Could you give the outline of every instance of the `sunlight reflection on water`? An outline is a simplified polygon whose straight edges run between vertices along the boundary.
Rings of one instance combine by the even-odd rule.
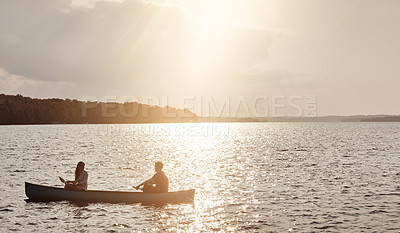
[[[397,217],[400,213],[396,206],[400,201],[399,197],[400,163],[398,155],[400,144],[400,124],[289,123],[231,124],[165,124],[123,125],[58,125],[36,126],[0,126],[1,170],[4,182],[0,205],[1,229],[33,231],[54,229],[69,231],[79,229],[87,231],[268,231],[316,231],[327,228],[333,231],[360,230],[394,230],[397,226]],[[195,204],[157,206],[113,204],[98,203],[81,206],[65,202],[55,203],[25,203],[23,181],[29,181],[42,184],[62,186],[57,179],[58,175],[71,179],[75,164],[80,160],[85,161],[89,177],[89,189],[133,191],[131,187],[150,177],[154,172],[154,161],[160,160],[165,163],[164,171],[169,177],[171,191],[196,188]]]

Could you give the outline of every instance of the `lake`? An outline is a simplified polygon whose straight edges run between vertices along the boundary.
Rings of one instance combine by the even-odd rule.
[[[187,124],[79,125],[48,125],[0,126],[0,170],[2,177],[0,208],[0,228],[1,232],[18,231],[104,231],[108,232],[165,231],[203,231],[308,232],[312,231],[351,232],[399,232],[400,225],[400,123],[195,123]],[[154,161],[164,161],[164,170],[170,180],[170,191],[196,188],[195,202],[191,204],[156,206],[137,204],[77,204],[66,202],[40,203],[25,202],[24,182],[63,187],[57,176],[72,180],[76,162],[85,161],[89,177],[89,189],[133,191],[132,187],[154,175]]]

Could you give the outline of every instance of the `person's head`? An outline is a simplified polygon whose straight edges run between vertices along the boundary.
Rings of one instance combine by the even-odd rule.
[[[75,170],[75,181],[77,181],[81,172],[84,170],[85,164],[85,163],[81,161],[79,162],[78,163]]]
[[[80,171],[83,171],[85,166],[85,163],[81,161],[79,162],[78,163],[76,169]]]
[[[163,163],[159,161],[157,162],[155,162],[155,171],[157,172],[161,171],[163,167]]]

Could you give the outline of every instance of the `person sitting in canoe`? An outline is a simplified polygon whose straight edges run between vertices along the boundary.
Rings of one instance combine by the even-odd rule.
[[[135,187],[136,189],[140,189],[144,192],[149,193],[159,193],[168,192],[169,184],[168,179],[164,172],[162,170],[163,166],[163,162],[156,162],[155,164],[155,168],[156,174],[153,175],[153,177],[146,181]]]
[[[60,181],[64,183],[65,185],[64,189],[69,190],[82,190],[87,191],[87,186],[88,186],[87,182],[88,178],[88,173],[84,170],[85,164],[84,162],[80,161],[77,165],[76,169],[75,170],[75,180],[73,181],[65,181],[63,178],[59,177]]]

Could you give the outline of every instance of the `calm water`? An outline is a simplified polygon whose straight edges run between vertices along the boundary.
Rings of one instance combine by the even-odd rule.
[[[398,232],[400,228],[400,123],[257,123],[241,124],[165,124],[143,125],[58,125],[36,126],[0,126],[1,187],[0,214],[0,231],[95,231],[125,232],[135,231],[240,231],[307,232],[311,231],[354,232]],[[114,190],[128,190],[153,174],[153,162],[159,159],[165,163],[165,173],[169,176],[171,190],[196,189],[195,203],[182,205],[148,206],[137,204],[90,204],[82,206],[66,202],[50,203],[25,203],[24,181],[48,185],[61,186],[56,176],[72,179],[75,165],[80,160],[85,161],[89,177],[89,189]]]

